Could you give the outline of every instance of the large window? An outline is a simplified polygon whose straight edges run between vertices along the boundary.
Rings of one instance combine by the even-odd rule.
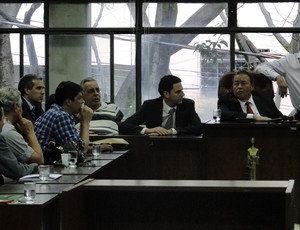
[[[104,101],[116,103],[127,117],[134,113],[140,106],[144,100],[158,96],[157,90],[159,79],[165,74],[173,74],[181,78],[186,96],[195,100],[197,111],[202,121],[212,119],[212,112],[217,102],[218,83],[220,76],[229,71],[245,69],[252,70],[260,61],[271,61],[299,50],[299,27],[298,2],[271,2],[239,1],[235,4],[230,1],[181,1],[122,1],[118,0],[96,1],[57,1],[48,0],[23,3],[0,3],[0,84],[16,87],[21,76],[30,72],[38,74],[45,78],[47,96],[52,94],[60,81],[71,80],[78,83],[85,77],[93,76],[99,83]],[[289,98],[282,100],[276,96],[276,101],[282,112],[287,115],[293,110]]]

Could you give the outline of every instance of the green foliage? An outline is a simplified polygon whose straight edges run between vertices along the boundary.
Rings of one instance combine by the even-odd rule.
[[[204,42],[199,42],[195,43],[196,47],[195,48],[195,52],[197,51],[201,54],[203,63],[207,63],[209,62],[216,63],[218,59],[222,59],[222,56],[218,54],[218,49],[221,49],[223,44],[226,47],[228,47],[228,43],[224,40],[223,39],[219,39],[216,41],[207,40]]]

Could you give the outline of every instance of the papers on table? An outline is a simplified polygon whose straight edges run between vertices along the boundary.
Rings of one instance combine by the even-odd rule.
[[[40,181],[39,174],[30,174],[25,176],[24,176],[19,179],[20,182],[31,181]],[[50,180],[55,180],[62,176],[62,174],[50,174],[49,177]]]

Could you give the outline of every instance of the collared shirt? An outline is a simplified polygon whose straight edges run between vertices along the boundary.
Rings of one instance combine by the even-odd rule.
[[[162,127],[166,124],[167,120],[166,118],[169,116],[169,110],[173,108],[177,109],[177,106],[173,107],[168,106],[163,99],[163,103],[162,118],[162,125],[161,125]],[[176,113],[177,112],[173,113],[174,118],[173,121],[174,123],[173,127],[177,126],[176,125]],[[171,128],[173,136],[174,135],[176,135],[178,133],[176,129],[175,128]],[[141,131],[140,133],[143,134],[145,134],[146,128],[145,126]]]
[[[173,136],[174,135],[178,134],[177,133],[176,126],[176,112],[177,106],[173,107],[168,106],[165,101],[166,100],[163,100],[163,104],[162,119],[162,126],[166,125],[167,119],[169,116],[169,111],[174,108],[175,108],[175,112],[173,114],[173,127],[175,128],[171,128]]]
[[[94,115],[93,116],[92,121],[90,121],[90,126],[89,130],[103,135],[112,134],[118,134],[119,132],[118,124],[122,119],[124,115],[123,114],[120,110],[116,104],[110,103],[101,102],[101,106],[98,109],[94,111]]]
[[[280,75],[284,76],[288,86],[291,101],[294,107],[298,110],[300,110],[300,52],[293,54],[289,54],[284,58],[279,59],[271,62],[265,62],[260,64],[256,67],[256,71],[263,74],[268,77],[272,80],[275,80],[278,75]]]
[[[248,100],[250,102],[250,106],[254,114],[247,114],[247,118],[253,118],[254,116],[255,115],[260,116],[260,115],[253,99],[252,94]],[[239,102],[244,113],[247,113],[247,110],[246,101],[242,101],[238,99]]]
[[[36,120],[35,126],[35,130],[37,138],[42,148],[45,149],[46,145],[51,141],[55,141],[59,145],[63,145],[70,141],[74,142],[78,144],[79,148],[84,149],[84,143],[82,139],[81,139],[77,130],[74,122],[73,117],[63,110],[61,106],[54,104],[51,108]]]
[[[167,105],[165,101],[163,99],[163,104],[162,119],[162,124],[163,128],[165,124],[166,124],[167,120],[167,118],[170,116],[169,111],[174,108],[175,108],[175,112],[177,108],[175,105],[175,107],[171,107]],[[177,127],[175,125],[176,112],[174,113],[173,114],[173,127]]]
[[[26,102],[28,105],[31,111],[34,107],[25,97],[22,97]]]
[[[15,127],[9,120],[5,119],[4,120],[4,125],[1,133],[4,137],[9,148],[11,152],[15,155],[19,162],[26,163],[30,157],[31,157],[34,152],[34,151],[28,144],[25,140],[23,136],[17,131]]]

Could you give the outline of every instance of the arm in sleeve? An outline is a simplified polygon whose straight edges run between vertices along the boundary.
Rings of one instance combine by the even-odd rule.
[[[255,69],[255,71],[264,75],[270,79],[271,80],[276,80],[276,77],[280,75],[285,76],[286,72],[284,68],[286,60],[284,59],[279,59],[281,60],[276,60],[272,62],[265,62],[258,65],[257,66]]]
[[[229,95],[225,95],[225,96],[220,97],[218,101],[218,108],[222,109],[221,110],[221,121],[235,121],[237,117],[238,118],[247,118],[247,114],[237,110],[238,109],[233,109],[233,104],[235,103],[230,97],[229,99]]]
[[[1,174],[2,174],[7,177],[14,179],[19,178],[26,175],[37,172],[37,168],[39,166],[35,163],[28,164],[19,162],[15,156],[8,148],[5,141],[4,137],[0,134],[0,168]]]
[[[177,132],[177,135],[198,135],[202,134],[202,125],[201,120],[195,110],[195,105],[194,101],[190,100],[187,103],[188,111],[184,117],[185,117],[186,121],[184,125],[181,125],[175,128]]]
[[[145,113],[144,109],[144,105],[143,105],[140,110],[139,110],[134,114],[121,123],[119,127],[120,134],[121,134],[140,135],[142,130],[143,130],[143,127],[139,126],[142,125],[145,121],[145,117],[144,113]]]

